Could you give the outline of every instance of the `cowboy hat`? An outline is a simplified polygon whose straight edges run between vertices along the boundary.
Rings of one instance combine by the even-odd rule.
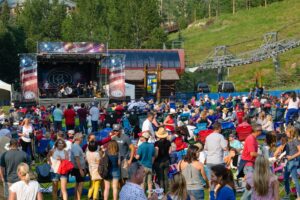
[[[161,127],[161,129],[160,127],[156,133],[156,136],[159,138],[165,138],[169,135],[168,134],[165,129]]]

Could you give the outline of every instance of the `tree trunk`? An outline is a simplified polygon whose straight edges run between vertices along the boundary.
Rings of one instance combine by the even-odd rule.
[[[208,3],[208,8],[209,18],[211,18],[211,0],[209,0]]]
[[[232,0],[232,11],[234,15],[236,12],[236,0]]]
[[[267,7],[267,0],[265,0],[265,7]]]

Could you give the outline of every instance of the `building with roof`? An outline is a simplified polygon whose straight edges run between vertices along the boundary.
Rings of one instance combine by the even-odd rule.
[[[158,49],[110,49],[107,53],[119,54],[123,54],[126,56],[125,61],[125,79],[126,83],[135,85],[135,94],[137,99],[145,95],[145,87],[144,83],[145,73],[144,69],[146,65],[150,73],[156,74],[156,70],[158,65],[160,65],[162,70],[161,75],[161,96],[164,98],[170,96],[171,92],[175,93],[175,83],[179,80],[181,75],[185,72],[185,55],[183,49],[166,50]],[[107,75],[105,68],[101,68],[101,74],[103,80],[106,73]]]

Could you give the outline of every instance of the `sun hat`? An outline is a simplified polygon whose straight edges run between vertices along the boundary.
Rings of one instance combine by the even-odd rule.
[[[228,112],[228,109],[227,108],[223,108],[222,112]]]
[[[143,137],[147,139],[151,138],[150,137],[150,135],[148,131],[146,131],[142,133],[141,137]]]
[[[156,133],[156,136],[159,138],[166,138],[168,135],[167,131],[162,127],[161,128],[160,127]]]
[[[169,115],[176,114],[176,110],[172,108],[171,107],[169,114],[171,114]]]

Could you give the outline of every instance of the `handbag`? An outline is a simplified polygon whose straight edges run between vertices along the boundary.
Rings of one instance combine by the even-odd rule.
[[[63,175],[68,174],[74,167],[73,163],[68,160],[61,160],[60,164],[58,168],[57,173]]]

